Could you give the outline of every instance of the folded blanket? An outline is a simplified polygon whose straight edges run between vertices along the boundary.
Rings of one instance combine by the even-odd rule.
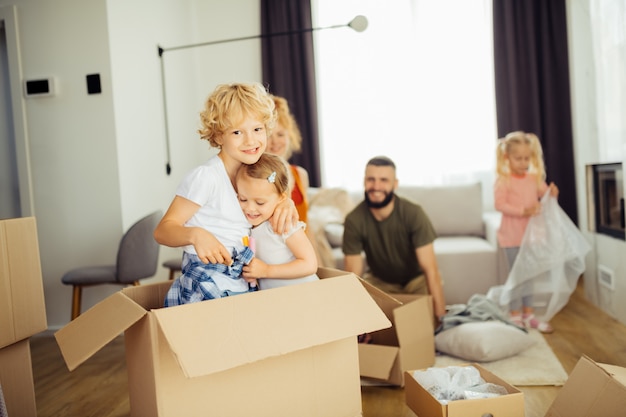
[[[468,304],[456,304],[449,306],[446,314],[442,318],[441,323],[436,330],[437,333],[464,323],[482,321],[497,320],[509,324],[514,325],[509,319],[507,314],[501,309],[499,305],[482,294],[475,294],[469,299]]]

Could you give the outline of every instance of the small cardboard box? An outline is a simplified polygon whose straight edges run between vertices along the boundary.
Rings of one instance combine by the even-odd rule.
[[[475,417],[492,416],[521,417],[525,416],[523,393],[514,387],[476,363],[461,365],[464,366],[475,366],[479,371],[481,376],[485,381],[499,385],[505,388],[508,394],[486,399],[472,399],[451,401],[445,405],[441,403],[419,384],[413,375],[414,371],[406,371],[405,376],[406,385],[405,390],[406,402],[410,409],[419,417]]]
[[[359,358],[361,377],[399,386],[404,386],[404,372],[408,370],[425,368],[433,365],[435,361],[435,349],[433,319],[432,296],[399,294],[389,294],[361,279],[362,284],[381,309],[392,323],[392,327],[372,333],[372,342],[367,344],[359,344]]]
[[[126,288],[101,302],[58,331],[55,335],[69,369],[74,369],[124,330],[132,417],[187,417],[213,415],[224,417],[258,416],[347,417],[361,416],[361,398],[356,335],[389,327],[391,323],[364,289],[355,275],[339,271],[324,271],[334,278],[169,308],[161,308],[170,282]]]
[[[626,413],[626,368],[613,365],[597,363],[584,355],[579,360],[565,384],[561,389],[548,411],[545,417],[623,417]]]
[[[31,336],[47,329],[47,323],[36,224],[34,217],[0,220],[0,380],[8,414],[12,417],[31,416],[36,415],[36,406],[32,370],[29,340]]]

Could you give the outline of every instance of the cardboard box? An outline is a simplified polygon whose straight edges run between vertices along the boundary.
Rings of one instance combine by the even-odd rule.
[[[391,323],[364,289],[355,275],[339,271],[322,271],[334,278],[169,308],[160,308],[171,282],[126,288],[101,302],[58,331],[55,335],[69,369],[74,369],[123,331],[125,340],[132,417],[187,417],[213,415],[224,417],[258,416],[351,417],[361,415],[361,398],[358,360],[357,335],[389,327]]]
[[[372,342],[368,344],[359,344],[359,359],[361,376],[367,379],[399,386],[404,386],[404,372],[408,370],[426,368],[435,364],[435,351],[432,296],[399,294],[388,294],[361,279],[362,284],[381,309],[392,323],[392,327],[372,333]]]
[[[12,417],[31,416],[36,415],[36,407],[29,342],[29,337],[47,329],[47,324],[38,241],[35,217],[0,220],[0,380],[8,414]]]
[[[10,345],[47,329],[47,325],[41,268],[38,242],[35,217],[0,220],[0,348]]]
[[[508,394],[492,398],[482,399],[474,399],[450,401],[446,406],[442,404],[417,382],[413,375],[413,370],[405,372],[405,379],[406,383],[405,390],[406,402],[410,409],[419,417],[475,417],[492,416],[525,417],[523,393],[514,387],[476,363],[461,365],[464,366],[473,366],[478,369],[482,378],[486,381],[502,386],[507,390]]]
[[[613,365],[597,363],[584,355],[579,360],[565,384],[559,391],[557,396],[546,414],[547,417],[623,417],[626,413],[626,368]]]
[[[11,417],[31,417],[37,415],[36,402],[29,339],[25,339],[0,349],[0,381],[7,411],[7,415]]]

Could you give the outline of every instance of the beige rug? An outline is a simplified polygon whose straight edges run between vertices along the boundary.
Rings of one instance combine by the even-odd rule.
[[[532,346],[525,351],[513,357],[491,362],[484,362],[479,364],[498,376],[510,384],[518,386],[542,386],[549,385],[560,386],[564,384],[568,376],[555,354],[545,340],[542,334],[536,330],[533,329],[528,332],[536,341]],[[435,367],[441,367],[457,365],[468,362],[468,361],[445,355],[437,355],[435,363]]]

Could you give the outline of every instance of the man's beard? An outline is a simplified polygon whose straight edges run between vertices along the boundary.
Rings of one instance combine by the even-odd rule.
[[[372,202],[369,198],[368,193],[366,190],[364,193],[364,198],[367,205],[370,208],[378,209],[386,207],[393,199],[395,194],[392,190],[391,192],[386,194],[385,198],[380,202]]]

